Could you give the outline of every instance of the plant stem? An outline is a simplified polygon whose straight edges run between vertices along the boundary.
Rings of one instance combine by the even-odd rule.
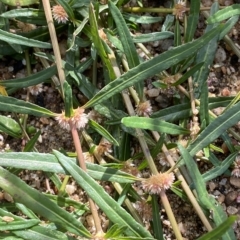
[[[153,174],[158,174],[158,171],[155,164],[153,159],[150,153],[150,151],[144,137],[142,130],[138,129],[136,129],[136,135],[141,146],[141,148],[148,163],[148,165],[150,169]],[[181,234],[176,221],[167,197],[165,193],[165,191],[163,195],[160,194],[161,200],[162,202],[164,207],[166,206],[165,210],[166,210],[168,216],[172,226],[177,239],[182,239]],[[125,90],[121,92],[125,105],[130,116],[135,116],[135,112],[130,98],[127,90]],[[112,51],[111,56],[111,62],[113,67],[114,65],[114,69],[116,77],[120,77],[121,75],[120,71],[118,67],[114,53]],[[137,99],[136,95],[135,97],[134,95],[134,99]]]
[[[142,219],[139,215],[136,210],[133,206],[130,200],[126,197],[124,201],[124,202],[129,210],[131,214],[135,219],[137,221],[142,225],[143,225]],[[94,145],[93,141],[89,135],[88,136],[87,132],[83,131],[82,134],[89,147],[92,148]],[[99,164],[105,164],[106,162],[98,153],[97,151],[93,151],[94,156],[97,160]],[[119,194],[119,195],[121,194],[123,190],[121,185],[120,184],[116,182],[112,182],[113,185],[116,190]]]
[[[77,157],[79,162],[80,167],[86,172],[87,170],[83,154],[81,144],[80,142],[78,133],[76,127],[71,125],[71,131],[75,147],[77,153]],[[89,203],[91,211],[94,221],[96,229],[97,234],[99,234],[103,233],[103,231],[101,225],[100,218],[99,218],[97,209],[95,204],[91,198],[88,198]]]
[[[181,240],[183,239],[176,221],[175,222],[175,218],[172,211],[170,204],[166,195],[165,191],[161,191],[160,193],[161,201],[163,205],[165,210],[166,210],[167,215],[172,225],[172,227],[174,230],[175,235],[177,240]]]
[[[61,86],[61,91],[63,96],[64,96],[63,91],[63,84],[65,80],[65,76],[62,64],[62,61],[59,48],[55,27],[53,21],[51,9],[49,0],[42,0],[43,5],[46,18],[48,26],[52,44],[55,58],[56,63],[59,77],[60,82]]]
[[[124,6],[123,11],[128,12],[140,13],[143,12],[158,13],[162,13],[166,14],[173,13],[174,8],[153,8],[131,7],[125,7]],[[200,11],[205,11],[210,10],[210,7],[202,7],[201,6]],[[186,8],[185,11],[189,11],[190,9],[191,8]],[[220,9],[222,9],[225,7],[220,7]]]

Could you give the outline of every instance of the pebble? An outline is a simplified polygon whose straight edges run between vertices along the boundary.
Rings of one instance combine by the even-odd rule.
[[[231,177],[230,178],[230,184],[238,188],[240,188],[240,178],[238,178],[233,176]]]
[[[228,206],[234,202],[232,201],[235,201],[237,197],[238,194],[237,191],[232,191],[228,193],[225,198],[225,204]]]
[[[221,204],[222,203],[225,201],[225,195],[221,194],[218,196],[218,197],[217,201]]]
[[[153,88],[148,90],[147,89],[147,93],[149,97],[155,97],[159,96],[160,90],[160,89]]]
[[[226,52],[223,48],[219,47],[216,52],[215,57],[215,62],[217,63],[221,63],[225,61],[227,57]]]
[[[67,184],[69,185],[66,185],[66,192],[70,195],[72,195],[76,190],[76,186],[71,185]]]
[[[234,207],[230,206],[228,207],[227,208],[227,213],[231,215],[233,215],[237,213],[238,211],[238,209]]]
[[[227,178],[225,178],[221,179],[222,180],[218,183],[221,185],[225,185],[227,182]]]

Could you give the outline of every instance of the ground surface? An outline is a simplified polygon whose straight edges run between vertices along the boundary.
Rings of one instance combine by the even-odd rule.
[[[219,44],[218,52],[211,70],[209,77],[209,94],[212,96],[235,96],[240,89],[240,76],[239,59],[222,40]],[[39,152],[50,152],[54,149],[63,149],[70,152],[74,151],[71,135],[66,131],[59,128],[54,119],[36,118],[30,116],[28,119],[29,124],[41,130],[41,138],[36,147]],[[210,194],[213,194],[229,215],[238,214],[239,220],[233,225],[238,239],[240,239],[240,178],[237,182],[228,177],[222,176],[206,184]],[[190,204],[181,200],[174,194],[170,192],[168,194],[173,210],[182,233],[185,239],[193,240],[202,235],[206,230]],[[43,92],[36,96],[30,95],[30,101],[45,107],[52,111],[60,113],[64,107],[60,96],[55,88],[48,83],[43,88]],[[0,62],[0,79],[11,79],[26,76],[26,71],[25,66],[19,61],[10,58],[3,58]],[[152,90],[153,86],[150,78],[145,85],[148,96],[155,110],[164,108],[172,104],[172,97],[169,92],[159,91],[156,97]],[[40,172],[35,173],[27,171],[23,171],[20,176],[34,187],[44,192],[50,191],[54,192],[51,182],[48,184],[48,179]],[[2,133],[3,139],[2,149],[9,148],[13,151],[21,151],[25,144],[25,139],[15,139]],[[159,41],[147,45],[148,50],[154,55],[163,52],[167,48],[171,46],[173,42]],[[170,224],[163,209],[162,208],[161,216],[163,224],[166,240],[172,240],[174,239]],[[84,194],[81,190],[76,187],[73,181],[68,186],[70,195],[75,199],[85,199]],[[240,45],[240,22],[238,22],[229,34],[231,38],[235,43]],[[205,27],[203,15],[199,20],[199,26],[196,37],[200,37]],[[142,33],[146,33],[155,30],[159,27],[153,24],[141,28]],[[27,90],[21,90],[13,95],[21,99],[26,99]],[[158,6],[159,2],[145,2],[146,5],[153,7]],[[91,230],[91,219],[85,217],[85,223]],[[76,96],[81,103],[82,95],[76,90]],[[211,6],[212,1],[203,1],[204,6]],[[209,166],[203,163],[199,167],[206,170]],[[228,4],[232,1],[221,1],[223,6]],[[32,67],[37,70],[39,67],[39,62]],[[149,226],[149,219],[146,219],[146,226]],[[167,6],[166,0],[162,5]],[[239,124],[235,131],[239,131]],[[220,109],[215,109],[216,114]],[[105,215],[101,217],[105,221]]]

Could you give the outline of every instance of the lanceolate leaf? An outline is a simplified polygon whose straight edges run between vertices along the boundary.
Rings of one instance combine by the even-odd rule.
[[[117,146],[119,146],[119,145],[116,139],[104,128],[96,122],[95,121],[90,119],[89,121],[89,125],[94,129],[102,136],[106,139],[113,144]]]
[[[208,211],[212,211],[213,215],[212,217],[215,224],[218,226],[225,220],[227,219],[227,215],[226,214],[223,210],[220,204],[218,204],[214,198],[208,194],[205,183],[201,174],[198,169],[198,167],[194,160],[186,149],[179,144],[178,147],[180,151],[185,163],[188,170],[188,172],[193,182],[194,187],[196,190],[198,197],[199,202],[201,206],[202,206]],[[229,229],[224,235],[223,239],[230,240],[234,240],[236,239],[234,235],[233,229]]]
[[[59,207],[45,196],[41,193],[34,189],[30,187],[24,182],[16,176],[8,171],[0,167],[0,186],[3,190],[7,192],[13,197],[15,201],[23,204],[27,207],[32,210],[36,213],[44,217],[58,225],[62,228],[70,232],[81,236],[90,237],[90,233],[86,230],[80,222],[75,219],[71,214],[64,210]]]
[[[12,112],[19,113],[27,114],[41,117],[44,116],[46,116],[51,117],[56,115],[55,113],[51,112],[51,111],[34,104],[20,100],[16,99],[16,98],[4,96],[0,95],[0,111]]]
[[[210,144],[211,143],[225,131],[239,121],[240,121],[240,102],[237,103],[237,104],[225,112],[214,120],[204,129],[193,143],[189,145],[188,149],[191,155],[193,156],[199,151]]]
[[[185,42],[188,42],[192,40],[196,29],[197,27],[199,17],[200,7],[200,0],[194,0],[196,1],[191,1],[190,10],[190,14],[188,18],[187,27],[185,37]]]
[[[128,66],[130,69],[135,67],[139,65],[140,63],[136,48],[134,44],[128,27],[121,13],[117,7],[110,1],[109,2],[109,9],[112,15],[117,27],[119,37],[123,47],[124,53],[126,57],[128,64]],[[140,99],[140,102],[143,98],[143,82],[137,82],[136,84],[135,82],[135,87]]]
[[[222,21],[226,19],[234,16],[235,15],[240,15],[240,4],[234,4],[232,5],[227,7],[221,10],[220,10],[212,16],[211,16],[207,19],[207,23],[210,24],[211,24]]]
[[[118,224],[121,226],[127,226],[128,230],[129,231],[140,239],[146,237],[151,237],[150,233],[142,226],[133,219],[131,215],[130,215],[114,200],[108,195],[100,185],[96,182],[85,172],[80,168],[68,160],[65,156],[55,150],[54,153],[57,157],[59,161],[66,169],[77,182],[87,193],[94,201],[103,211],[113,223]]]
[[[100,103],[107,100],[115,94],[118,93],[128,87],[132,86],[137,82],[142,81],[166,69],[190,56],[196,52],[200,48],[203,46],[210,40],[220,31],[221,31],[221,27],[218,27],[201,37],[199,39],[175,48],[163,53],[156,57],[150,60],[145,62],[130,70],[117,79],[110,83],[102,89],[88,102],[83,106],[86,108]]]
[[[217,44],[219,37],[219,32],[204,46],[201,48],[197,55],[196,62],[197,64],[203,62],[204,64],[199,71],[195,74],[193,79],[194,83],[197,87],[194,88],[194,94],[195,98],[200,98],[200,95],[202,91],[202,86],[206,83],[209,72],[209,67],[213,62],[215,54],[217,48]],[[211,14],[218,9],[218,3],[215,2],[212,6],[211,10]],[[212,29],[216,28],[216,26],[211,25],[207,25],[206,32],[208,32]]]
[[[216,178],[217,177],[224,173],[229,167],[236,158],[237,152],[235,152],[226,158],[220,165],[216,166],[212,169],[203,174],[202,173],[202,178],[203,176],[205,182],[209,181]]]
[[[0,166],[9,167],[13,167],[22,169],[35,170],[41,170],[47,172],[69,174],[59,163],[57,159],[54,155],[50,154],[36,153],[1,153],[0,158]],[[89,175],[95,179],[99,180],[116,182],[123,183],[132,183],[136,181],[136,177],[133,176],[122,171],[119,171],[113,168],[104,167],[100,165],[96,164],[86,163],[87,167],[87,171]],[[70,161],[76,164],[76,159],[68,157],[68,161]]]
[[[32,220],[15,221],[9,222],[0,222],[0,231],[10,231],[15,230],[24,229],[24,230],[38,224],[39,222],[40,224],[40,221],[35,219],[30,219]]]
[[[133,41],[136,43],[143,43],[147,42],[160,40],[172,37],[175,35],[171,32],[167,31],[165,32],[159,32],[144,34],[138,35],[133,37]]]
[[[179,134],[188,134],[191,132],[190,131],[174,124],[173,124],[163,121],[157,119],[153,119],[144,117],[124,117],[121,121],[124,125],[128,127],[145,129],[149,130],[156,131],[163,133],[174,134],[172,135]]]
[[[207,233],[201,237],[196,240],[206,240],[221,239],[222,235],[230,228],[237,219],[237,216],[230,216],[230,217],[217,227],[211,231]]]
[[[239,17],[239,16],[236,15],[236,16],[231,17],[225,24],[224,28],[221,32],[219,36],[219,40],[221,40],[224,36],[228,34],[228,33],[238,21]]]
[[[5,133],[11,136],[16,138],[20,138],[22,135],[22,130],[17,122],[13,119],[12,118],[0,115],[0,131]]]
[[[14,231],[14,234],[22,239],[33,239],[38,240],[42,239],[47,240],[68,240],[69,238],[68,236],[61,232],[56,230],[51,229],[50,225],[45,227],[41,226],[36,226],[34,227],[30,228],[32,229]]]
[[[22,36],[7,32],[0,29],[0,40],[7,42],[7,43],[16,44],[32,47],[47,48],[51,48],[51,44],[46,42],[42,42],[32,39],[26,38]]]
[[[2,15],[1,13],[1,17],[8,18],[14,18],[20,21],[29,23],[34,24],[43,25],[47,25],[45,14],[43,10],[30,8],[17,8],[3,13]]]
[[[125,19],[134,23],[147,24],[155,23],[158,22],[162,21],[163,17],[154,17],[145,15],[139,16],[140,15],[131,14],[123,12],[122,14],[124,18]]]
[[[0,85],[2,86],[16,88],[23,88],[36,85],[44,82],[47,80],[49,80],[57,71],[56,66],[52,66],[35,74],[32,74],[32,75],[25,78],[16,79],[4,80],[0,81]]]

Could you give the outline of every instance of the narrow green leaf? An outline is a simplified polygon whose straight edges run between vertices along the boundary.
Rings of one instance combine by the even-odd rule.
[[[72,117],[73,113],[73,108],[72,93],[72,89],[70,85],[69,85],[67,81],[64,81],[63,87],[64,91],[64,102],[65,112],[65,116],[69,118],[70,117]]]
[[[142,81],[170,67],[174,64],[176,64],[187,57],[192,55],[197,51],[216,35],[221,29],[221,27],[218,27],[201,37],[197,40],[191,42],[180,46],[163,53],[156,57],[143,63],[132,69],[131,69],[120,77],[107,85],[102,89],[88,102],[83,106],[86,108],[94,105],[99,104],[113,96],[115,94],[133,85],[137,82]]]
[[[89,9],[89,17],[91,33],[91,38],[95,48],[96,48],[104,64],[107,68],[109,76],[112,82],[116,77],[115,73],[114,73],[111,61],[109,59],[104,47],[103,42],[99,35],[97,19],[96,18],[95,11],[93,6],[90,2]]]
[[[154,41],[156,41],[169,38],[174,36],[175,35],[171,32],[168,31],[164,32],[156,32],[145,34],[137,35],[133,37],[131,38],[133,38],[133,42],[136,43],[144,43]]]
[[[186,80],[200,69],[204,64],[204,62],[201,62],[197,64],[185,73],[179,80],[172,84],[172,86],[177,86],[181,84],[186,81]]]
[[[206,173],[202,174],[202,176],[205,182],[209,181],[216,178],[217,177],[223,174],[230,166],[236,158],[237,154],[237,152],[235,152],[227,157],[220,165],[216,166],[208,171]]]
[[[142,226],[138,223],[116,202],[108,195],[100,185],[96,182],[86,173],[80,168],[68,160],[65,156],[55,150],[54,153],[60,162],[67,170],[76,181],[87,193],[94,201],[103,211],[113,223],[119,224],[121,226],[127,226],[129,231],[135,235],[139,237],[151,237],[150,233]]]
[[[93,120],[90,119],[89,122],[89,126],[95,130],[103,137],[106,139],[111,143],[117,146],[119,146],[119,145],[116,139],[103,127]]]
[[[70,45],[69,49],[67,50],[71,50],[73,48],[75,41],[76,36],[82,31],[84,27],[87,23],[89,19],[88,18],[84,18],[84,19],[74,32],[73,35]]]
[[[0,81],[0,85],[6,87],[21,88],[25,88],[31,86],[32,86],[45,82],[45,81],[50,79],[55,73],[56,75],[57,70],[56,66],[51,66],[53,67],[50,67],[30,76],[24,78],[16,79],[2,80]]]
[[[34,189],[30,187],[24,182],[16,176],[12,174],[8,171],[0,167],[0,186],[3,190],[7,192],[13,197],[15,201],[22,203],[35,212],[60,226],[64,229],[68,231],[81,236],[90,237],[91,235],[83,226],[80,222],[75,219],[71,214],[64,210],[59,207],[45,196],[41,193]]]
[[[209,41],[209,42],[202,47],[198,53],[196,58],[196,62],[197,64],[203,62],[204,64],[201,68],[193,77],[193,81],[195,86],[194,90],[194,94],[195,98],[199,99],[201,94],[204,83],[206,83],[209,73],[209,66],[211,66],[213,62],[216,50],[217,50],[218,42],[220,31]],[[211,10],[211,14],[213,14],[218,8],[218,3],[216,2],[212,5]],[[208,25],[205,31],[206,33],[217,27],[219,25]]]
[[[22,229],[26,229],[32,227],[37,224],[40,223],[40,220],[32,219],[30,220],[19,221],[5,222],[0,222],[0,231],[9,231]]]
[[[48,117],[52,117],[56,115],[55,113],[51,112],[51,111],[34,104],[20,100],[17,99],[12,97],[4,96],[0,95],[0,111],[11,112],[27,114],[36,116],[41,117],[43,116]]]
[[[163,20],[163,17],[155,17],[143,15],[140,16],[135,14],[131,14],[124,12],[122,14],[124,18],[125,19],[134,23],[145,24],[149,24],[159,22]]]
[[[161,132],[162,133],[166,133],[175,135],[178,134],[188,134],[191,132],[190,131],[174,124],[173,124],[163,121],[157,119],[153,119],[144,117],[124,117],[121,121],[124,125],[128,127],[144,129]]]
[[[1,2],[3,2],[5,4],[12,6],[17,7],[17,5],[22,6],[28,6],[30,5],[39,3],[39,1],[37,0],[18,0],[18,2],[17,2],[14,0],[1,0]]]
[[[215,228],[211,231],[205,234],[201,237],[196,240],[207,240],[220,239],[225,232],[230,228],[237,219],[237,216],[230,216],[230,217],[217,227]]]
[[[47,172],[57,173],[70,174],[66,172],[58,162],[55,156],[51,154],[35,153],[1,153],[0,158],[0,166],[9,167],[32,170],[41,170]],[[86,163],[87,167],[87,171],[89,175],[95,179],[99,180],[116,182],[123,183],[132,183],[136,181],[136,177],[133,176],[122,171],[118,171],[112,168],[107,168],[97,164]],[[68,158],[68,160],[76,164],[76,158]]]
[[[41,133],[41,130],[40,130],[29,140],[24,148],[23,152],[28,152],[32,151]]]
[[[228,33],[234,26],[238,21],[239,20],[239,16],[234,16],[232,17],[225,23],[224,28],[221,32],[219,36],[219,40],[221,40],[224,36],[228,34]]]
[[[3,13],[2,12],[1,17],[8,18],[14,18],[20,21],[33,24],[43,25],[47,25],[46,18],[43,10],[39,9],[27,8],[17,8]]]
[[[223,8],[225,9],[220,10],[212,16],[211,16],[207,19],[207,23],[210,24],[211,24],[222,21],[226,19],[234,16],[235,15],[239,15],[240,13],[240,4],[233,4],[233,5]]]
[[[197,27],[199,17],[200,7],[200,0],[194,0],[196,1],[191,1],[190,8],[190,12],[189,16],[187,20],[187,27],[185,35],[185,42],[189,42],[192,41],[193,38]]]
[[[110,1],[108,3],[110,11],[117,27],[119,37],[123,47],[124,53],[126,57],[128,63],[128,67],[131,69],[139,65],[140,63],[136,48],[135,46],[128,27],[119,9]],[[137,92],[141,102],[143,99],[143,86],[144,88],[143,82],[138,81],[140,82],[138,82],[134,84]]]
[[[11,136],[16,138],[20,138],[22,135],[22,130],[18,123],[13,119],[12,118],[0,115],[0,131],[5,133]]]
[[[22,239],[26,239],[43,240],[68,240],[69,238],[63,233],[59,231],[51,229],[52,228],[40,226],[36,226],[29,229],[20,231],[14,231],[14,234]]]
[[[151,118],[158,118],[162,120],[164,120],[170,122],[174,122],[180,119],[182,119],[187,118],[192,115],[190,103],[182,103],[184,104],[180,104],[166,108],[159,111],[155,112],[151,115]]]
[[[57,195],[45,194],[44,194],[45,196],[57,204],[58,206],[63,207],[67,207],[72,206],[77,209],[80,210],[82,210],[82,214],[89,210],[83,203],[76,201],[70,198],[62,197]],[[78,212],[79,214],[79,211]]]
[[[209,110],[208,106],[209,104],[208,97],[209,93],[208,90],[208,86],[207,82],[204,82],[201,89],[200,101],[201,103],[199,113],[201,125],[201,129],[205,129],[205,128],[209,123],[210,120],[209,115]]]
[[[126,226],[119,227],[119,225],[118,224],[114,224],[108,231],[105,235],[105,237],[104,235],[105,239],[114,239],[112,238],[117,237],[123,234],[126,229]]]
[[[18,203],[15,203],[15,204],[17,208],[18,209],[26,216],[32,219],[39,219],[32,211],[22,204]]]
[[[190,152],[191,156],[193,156],[199,151],[210,144],[211,143],[225,131],[239,121],[240,121],[240,110],[239,112],[240,106],[240,102],[237,103],[237,104],[225,112],[210,123],[200,134],[192,144],[190,144],[188,148]]]
[[[171,14],[168,14],[166,17],[161,29],[161,32],[168,31],[172,26],[175,20],[175,16]]]
[[[196,163],[187,150],[179,144],[178,143],[178,147],[186,165],[189,174],[193,182],[195,188],[197,192],[198,198],[200,205],[204,207],[206,210],[211,211],[213,220],[217,227],[218,226],[223,222],[223,221],[227,219],[227,216],[220,204],[218,204],[214,198],[208,194],[204,180],[198,169],[198,167]],[[235,235],[233,229],[229,229],[224,235],[224,239],[229,240],[236,240]]]
[[[152,200],[151,200],[153,219],[152,218],[153,225],[154,237],[159,240],[164,240],[163,233],[162,225],[161,223],[160,214],[159,203],[158,203],[156,195],[152,195]]]
[[[50,48],[52,47],[50,43],[37,41],[37,40],[26,38],[22,36],[7,32],[0,29],[0,40],[7,42],[7,43],[16,44],[32,47],[46,48]]]

